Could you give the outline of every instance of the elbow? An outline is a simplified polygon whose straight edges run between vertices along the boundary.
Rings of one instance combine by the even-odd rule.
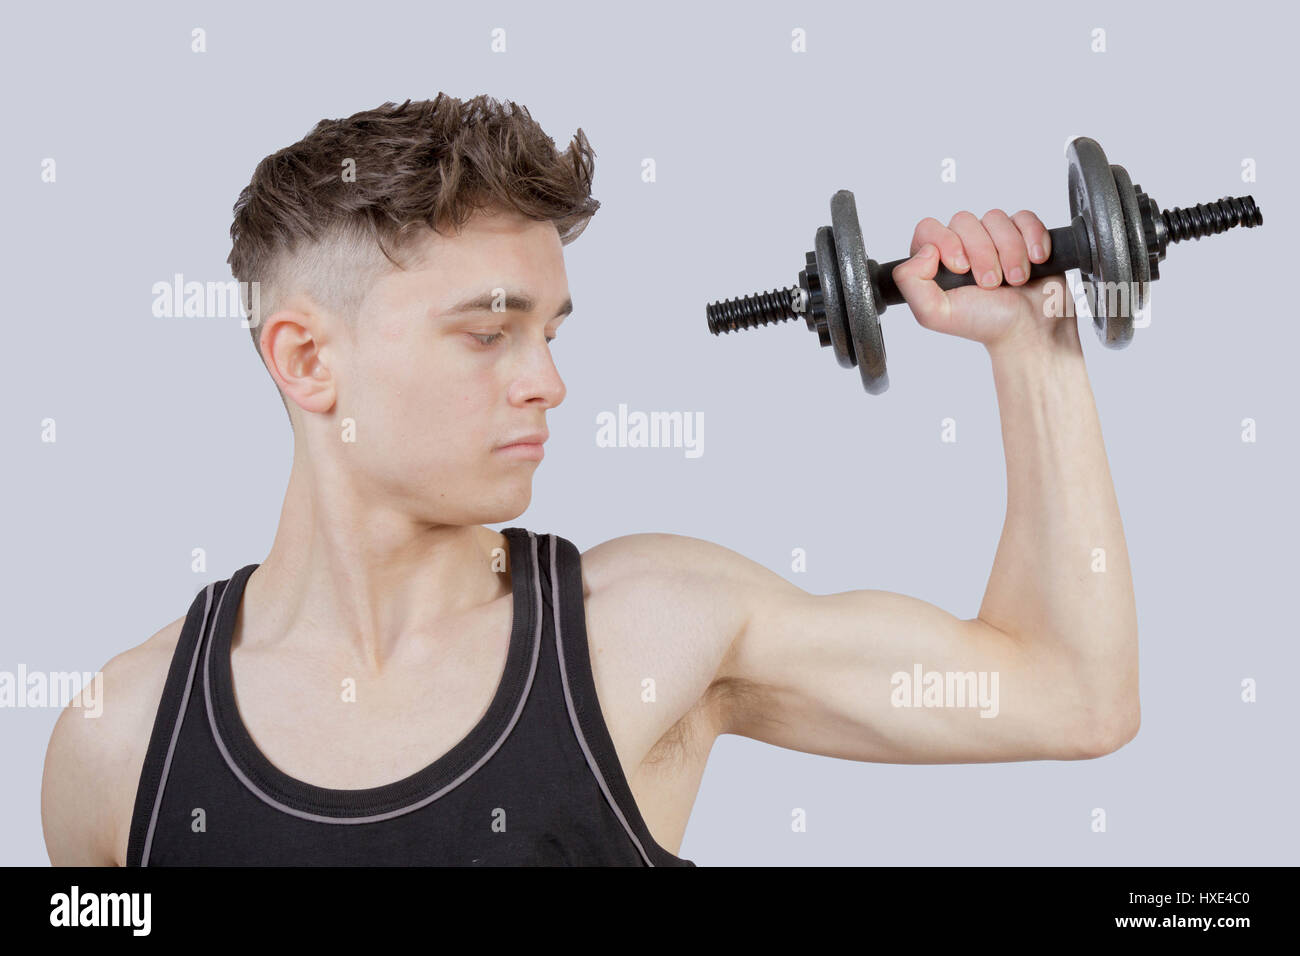
[[[1075,701],[1075,720],[1071,721],[1074,731],[1070,737],[1069,753],[1064,759],[1094,759],[1117,751],[1135,738],[1140,728],[1140,697],[1136,657],[1120,662],[1122,666],[1110,665],[1106,667],[1107,677],[1101,680],[1081,680],[1072,696]]]
[[[1115,752],[1135,738],[1140,727],[1140,708],[1135,701],[1132,707],[1116,711],[1103,717],[1091,714],[1075,735],[1073,744],[1066,759],[1094,759]]]

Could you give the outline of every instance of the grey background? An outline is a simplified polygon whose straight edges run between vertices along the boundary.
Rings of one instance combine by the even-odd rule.
[[[901,256],[920,217],[1030,207],[1051,227],[1066,223],[1064,142],[1089,134],[1165,207],[1253,193],[1266,227],[1172,248],[1155,289],[1154,321],[1125,352],[1104,351],[1085,318],[1082,335],[1134,569],[1141,629],[1142,731],[1122,751],[1094,761],[922,766],[863,764],[809,755],[727,735],[716,743],[680,853],[700,864],[1279,864],[1296,862],[1295,400],[1294,173],[1295,20],[1284,4],[957,4],[663,3],[634,6],[372,4],[19,5],[8,11],[3,43],[6,338],[3,389],[3,668],[92,671],[183,613],[200,587],[266,555],[276,527],[292,449],[287,419],[243,329],[230,320],[152,318],[152,283],[173,276],[226,281],[231,206],[259,158],[302,137],[316,121],[403,99],[484,93],[524,103],[562,147],[580,126],[597,150],[595,193],[604,206],[565,257],[576,310],[554,350],[569,396],[547,419],[553,434],[529,510],[513,523],[567,537],[583,550],[614,536],[653,530],[701,537],[739,551],[817,594],[867,587],[908,593],[970,618],[981,601],[1004,516],[1005,476],[995,392],[983,347],[923,330],[901,305],[884,317],[893,388],[874,398],[799,324],[718,339],[706,333],[705,301],[793,282],[836,188],[854,189],[870,253],[881,262]],[[38,808],[42,761],[57,710],[0,710],[2,863],[45,864]],[[595,415],[618,407],[704,412],[706,451],[595,448]],[[206,547],[210,566],[201,580],[189,570],[191,548]],[[958,418],[958,444],[939,443],[939,421]],[[206,28],[208,53],[189,52],[192,27]],[[58,420],[58,444],[39,442],[44,417]],[[1107,809],[1108,833],[1090,832],[1091,808]],[[1259,681],[1258,703],[1240,703],[1240,681]],[[942,158],[958,159],[958,182],[939,181]],[[58,184],[39,181],[44,157],[58,160]],[[1258,443],[1240,442],[1242,418],[1258,420]],[[790,572],[793,547],[808,550],[807,574]],[[494,27],[507,29],[508,53],[489,52]],[[1107,30],[1108,52],[1089,52],[1092,28]],[[1257,160],[1258,183],[1240,182],[1242,158]],[[808,53],[790,52],[793,28],[807,30]],[[791,833],[793,807],[808,811],[808,832]],[[656,159],[658,182],[641,182],[642,158]]]

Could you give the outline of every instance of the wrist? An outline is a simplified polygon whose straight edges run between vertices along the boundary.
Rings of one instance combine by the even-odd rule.
[[[1042,362],[1061,361],[1067,363],[1082,362],[1083,356],[1076,315],[1072,312],[1066,316],[1046,318],[1032,314],[1026,314],[1012,324],[1006,333],[995,341],[986,343],[986,349],[994,363],[1023,361]]]

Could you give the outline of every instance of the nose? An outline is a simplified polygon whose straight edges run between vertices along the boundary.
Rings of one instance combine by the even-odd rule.
[[[510,397],[513,404],[539,402],[548,408],[558,406],[563,400],[567,391],[556,366],[548,344],[542,340],[540,346],[529,348],[517,375],[510,388]]]

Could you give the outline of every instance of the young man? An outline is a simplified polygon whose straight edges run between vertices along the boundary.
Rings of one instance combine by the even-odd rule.
[[[590,196],[593,155],[581,131],[562,155],[522,107],[481,97],[465,102],[443,96],[322,122],[304,140],[263,160],[234,208],[232,272],[261,291],[253,340],[287,407],[295,438],[294,459],[276,538],[267,558],[203,589],[185,615],[103,667],[105,714],[88,722],[73,705],[58,720],[47,755],[42,802],[47,849],[54,864],[690,864],[676,856],[713,740],[728,732],[807,752],[861,761],[920,763],[1093,758],[1134,737],[1139,721],[1136,615],[1127,550],[1074,318],[1047,308],[1060,277],[1025,283],[1030,262],[1047,258],[1047,231],[1032,212],[922,220],[895,278],[922,326],[983,342],[992,361],[1008,463],[1007,519],[979,616],[965,621],[921,600],[871,589],[816,596],[718,544],[669,534],[630,534],[582,552],[558,535],[483,527],[524,513],[547,436],[546,414],[566,397],[549,345],[572,308],[562,252],[599,206]],[[997,674],[1002,692],[995,720],[970,707],[899,707],[895,675],[921,663],[929,672]],[[940,260],[955,272],[973,268],[984,284],[944,293],[932,280]],[[1093,573],[1096,549],[1105,549],[1106,573]]]

